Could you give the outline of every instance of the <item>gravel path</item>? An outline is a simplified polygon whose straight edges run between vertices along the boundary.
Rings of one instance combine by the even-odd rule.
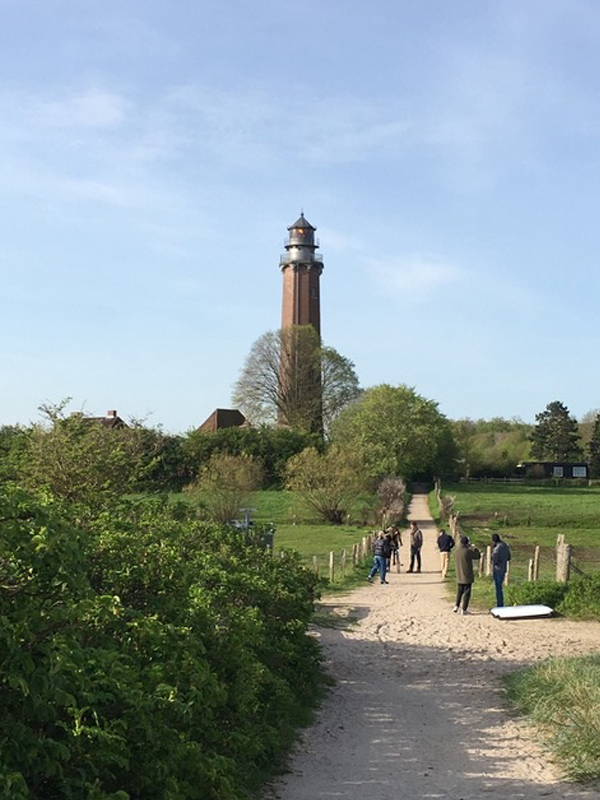
[[[550,620],[502,622],[481,611],[464,617],[455,615],[439,574],[435,527],[428,510],[426,495],[414,497],[409,518],[417,520],[424,534],[422,574],[391,573],[388,585],[370,584],[349,594],[327,599],[325,606],[354,622],[341,629],[318,629],[329,671],[338,682],[323,705],[315,724],[305,732],[292,759],[289,772],[266,792],[265,800],[415,800],[422,797],[454,800],[558,798],[600,798],[600,789],[584,789],[565,783],[536,743],[531,730],[510,715],[502,701],[501,675],[545,656],[597,652],[600,646],[600,624]],[[408,562],[406,534],[402,555],[404,565]]]

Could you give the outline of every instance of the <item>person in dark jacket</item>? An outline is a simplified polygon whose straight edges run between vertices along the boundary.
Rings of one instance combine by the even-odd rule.
[[[464,536],[460,538],[460,543],[455,552],[455,561],[457,581],[457,591],[456,602],[453,610],[464,615],[469,613],[468,608],[471,592],[471,588],[474,581],[474,573],[473,562],[480,560],[480,551],[475,547],[470,545],[468,537]]]
[[[373,543],[373,557],[374,561],[373,566],[367,578],[368,582],[372,582],[374,575],[379,571],[382,584],[386,584],[387,563],[390,553],[390,547],[383,531],[379,531],[377,537]]]
[[[440,557],[441,575],[443,580],[445,579],[448,571],[450,553],[455,544],[454,538],[443,529],[441,529],[437,540],[438,548],[440,552]]]
[[[415,561],[417,567],[416,572],[421,572],[421,550],[423,543],[423,535],[416,522],[412,521],[410,524],[410,565],[407,572],[412,573],[414,570]]]
[[[493,549],[491,558],[492,562],[492,571],[496,594],[496,606],[500,607],[504,606],[503,589],[503,583],[511,556],[509,546],[502,540],[498,534],[493,534],[492,539]]]

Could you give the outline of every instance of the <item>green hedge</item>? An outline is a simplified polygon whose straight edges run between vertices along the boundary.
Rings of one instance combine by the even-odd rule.
[[[246,544],[239,533],[198,522],[189,508],[152,501],[119,504],[90,519],[83,509],[61,506],[50,498],[34,499],[13,488],[0,493],[0,797],[13,800],[241,800],[274,768],[291,740],[300,715],[315,696],[321,677],[318,648],[307,632],[315,595],[315,579],[293,555],[277,560]]]
[[[559,613],[567,616],[581,619],[600,620],[600,574],[575,577],[565,584],[554,581],[544,581],[516,584],[507,588],[507,604],[546,604]]]

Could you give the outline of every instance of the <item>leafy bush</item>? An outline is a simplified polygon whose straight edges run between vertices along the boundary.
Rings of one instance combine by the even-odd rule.
[[[331,445],[325,453],[321,454],[314,448],[308,448],[289,460],[287,468],[287,488],[298,493],[306,505],[317,513],[320,518],[334,524],[341,524],[356,495],[365,487],[364,466],[362,459],[349,449],[343,449],[336,445]]]
[[[568,585],[568,589],[560,606],[560,611],[566,615],[583,619],[593,619],[600,620],[600,574],[578,577],[571,579]]]
[[[241,507],[248,505],[250,494],[259,487],[262,479],[262,468],[259,462],[250,456],[214,452],[203,468],[196,482],[186,488],[200,498],[203,507],[210,520],[224,523],[236,517]]]
[[[506,590],[507,602],[508,605],[535,605],[540,604],[547,605],[558,611],[567,591],[568,586],[560,582],[548,581],[531,582],[509,585]]]
[[[158,501],[122,502],[94,515],[44,496],[36,499],[10,488],[0,498],[0,797],[18,800],[240,800],[278,760],[290,740],[300,712],[314,698],[320,675],[317,645],[306,634],[315,595],[315,577],[292,556],[272,560],[232,530],[200,522],[184,504],[172,507]],[[86,529],[77,528],[74,518],[86,519]]]

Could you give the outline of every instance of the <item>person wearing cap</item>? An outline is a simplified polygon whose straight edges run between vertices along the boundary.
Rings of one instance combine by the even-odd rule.
[[[511,556],[510,549],[508,545],[502,540],[498,534],[494,533],[492,536],[492,541],[493,549],[491,558],[492,564],[492,571],[496,594],[496,606],[500,607],[504,606],[503,589],[503,583]]]
[[[474,573],[473,562],[480,560],[480,551],[475,547],[470,544],[468,537],[462,535],[460,543],[455,552],[455,562],[457,581],[457,589],[456,602],[453,610],[455,613],[460,611],[462,615],[468,614],[468,607],[470,599],[472,585],[474,581]]]

